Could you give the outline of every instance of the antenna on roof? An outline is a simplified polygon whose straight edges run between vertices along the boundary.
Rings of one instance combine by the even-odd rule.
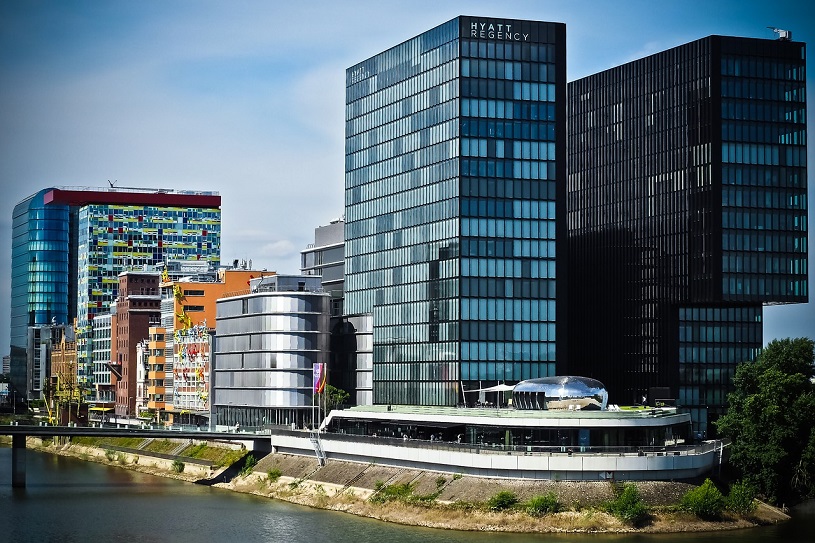
[[[788,30],[781,29],[770,26],[766,27],[770,29],[778,35],[778,40],[783,41],[792,41],[792,32]]]
[[[119,180],[110,181],[109,179],[107,180],[110,185],[111,188],[114,188],[114,186],[118,181]]]

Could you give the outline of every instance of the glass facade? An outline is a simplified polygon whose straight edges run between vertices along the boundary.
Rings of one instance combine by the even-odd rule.
[[[808,298],[807,233],[805,61],[803,44],[783,43],[784,47],[765,48],[754,41],[744,48],[734,41],[723,41],[719,66],[721,80],[722,224],[722,291],[725,299],[738,301],[785,302],[806,302]]]
[[[48,188],[17,204],[13,214],[11,336],[13,381],[18,391],[27,390],[26,379],[30,380],[30,364],[26,363],[26,327],[52,323],[70,323],[77,317],[78,384],[88,392],[94,381],[93,335],[92,322],[95,315],[109,312],[110,303],[115,300],[119,273],[148,265],[153,266],[169,259],[207,261],[218,267],[220,261],[220,196],[212,192],[119,189],[99,190]]]
[[[697,430],[704,433],[708,431],[708,420],[714,420],[724,412],[726,404],[726,396],[732,389],[731,383],[738,363],[755,358],[762,344],[762,306],[730,307],[679,307],[679,374],[677,404],[690,411]]]
[[[575,81],[569,85],[568,222],[573,291],[570,296],[570,318],[580,326],[572,326],[570,372],[597,378],[607,385],[613,402],[639,401],[653,387],[669,387],[680,405],[692,412],[696,432],[711,432],[708,423],[723,411],[736,363],[753,359],[762,342],[762,304],[807,302],[805,68],[805,45],[798,42],[712,36]]]
[[[452,405],[463,402],[461,386],[486,381],[516,381],[555,374],[559,328],[555,326],[559,293],[564,287],[565,263],[558,259],[556,219],[565,217],[565,173],[559,166],[565,162],[565,25],[554,23],[458,17],[348,69],[346,76],[346,314],[373,314],[373,403]]]
[[[33,387],[33,373],[27,361],[28,328],[56,323],[67,324],[75,314],[75,308],[69,304],[69,219],[70,213],[67,205],[45,205],[44,196],[47,191],[43,190],[16,205],[13,212],[12,224],[11,301],[11,356],[10,360],[11,382],[21,399],[34,389],[41,390],[41,386]]]

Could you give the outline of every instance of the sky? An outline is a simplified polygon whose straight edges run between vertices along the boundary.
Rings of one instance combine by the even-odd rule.
[[[553,0],[384,1],[142,0],[135,2],[97,0],[39,1],[0,1],[0,256],[0,346],[0,355],[9,353],[11,221],[14,204],[45,187],[108,187],[108,179],[120,187],[159,188],[218,191],[222,198],[222,262],[252,258],[254,268],[298,273],[300,251],[314,241],[314,229],[343,215],[345,68],[457,16],[464,15],[563,22],[567,24],[567,76],[569,81],[712,34],[774,39],[770,26],[793,31],[793,40],[814,43],[815,7],[810,0],[645,1]],[[765,341],[780,337],[815,337],[815,303],[768,307],[765,311]],[[812,100],[814,67],[810,66],[806,84]],[[808,162],[814,164],[815,145],[809,145]],[[807,126],[812,126],[813,111],[810,107]]]

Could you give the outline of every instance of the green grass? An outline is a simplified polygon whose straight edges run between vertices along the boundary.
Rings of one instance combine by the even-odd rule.
[[[176,456],[194,458],[211,462],[215,468],[231,465],[242,458],[246,452],[225,447],[212,446],[205,443],[200,443],[187,446]],[[121,448],[138,449],[145,440],[141,438],[108,438],[86,437],[73,437],[72,443],[85,446],[105,449],[110,447]],[[148,456],[152,453],[168,454],[179,446],[180,442],[167,439],[153,440],[142,450],[144,455]]]

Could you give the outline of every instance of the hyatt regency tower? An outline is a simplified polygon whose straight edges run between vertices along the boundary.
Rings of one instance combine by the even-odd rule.
[[[566,275],[557,240],[565,240],[565,28],[564,24],[460,16],[346,70],[346,165],[345,185],[346,315],[371,314],[373,318],[373,403],[456,405],[464,400],[464,391],[504,382],[554,375],[556,362],[565,355],[563,319],[556,326]]]

